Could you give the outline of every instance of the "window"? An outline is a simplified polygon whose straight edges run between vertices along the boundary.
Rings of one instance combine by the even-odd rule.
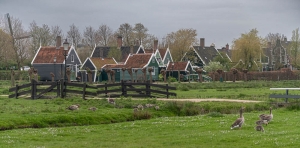
[[[74,55],[71,55],[71,62],[74,62]]]
[[[151,74],[154,75],[155,75],[155,67],[152,67],[153,70]]]

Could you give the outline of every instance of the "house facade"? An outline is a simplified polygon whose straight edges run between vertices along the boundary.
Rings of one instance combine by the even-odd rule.
[[[52,79],[50,73],[53,73],[55,81],[59,80],[63,78],[64,78],[65,70],[65,65],[71,69],[71,80],[75,80],[78,75],[79,68],[82,64],[79,58],[74,46],[73,45],[66,51],[64,51],[64,49],[61,45],[61,38],[57,36],[57,46],[44,46],[39,48],[32,61],[31,64],[34,68],[38,70],[38,74],[40,78],[41,81],[51,81]],[[66,59],[65,61],[65,54],[67,54]]]
[[[267,47],[263,48],[262,47],[263,53],[263,55],[261,55],[262,70],[265,71],[271,71],[278,70],[281,68],[292,68],[289,56],[287,52],[287,49],[290,42],[287,41],[286,38],[282,41],[279,39],[277,39],[276,43],[273,47],[269,41]]]
[[[99,74],[102,70],[101,66],[102,67],[107,64],[117,64],[116,60],[113,58],[108,58],[92,57],[88,57],[83,63],[80,69],[80,72],[82,79],[83,82],[87,82],[89,78],[87,76],[87,70],[85,69],[89,68],[91,70],[92,74],[92,81],[94,82],[98,81],[102,81],[102,76],[101,78]]]
[[[190,46],[189,51],[185,53],[182,59],[182,61],[190,61],[190,63],[194,66],[200,67],[202,68],[207,65],[217,56],[222,56],[217,49],[216,49],[214,44],[211,44],[211,46],[205,46],[205,40],[204,38],[200,38],[200,46]]]
[[[127,70],[128,69],[132,69],[132,73],[135,80],[142,80],[144,75],[142,71],[142,69],[146,68],[146,76],[148,80],[150,76],[148,71],[148,68],[152,67],[153,71],[151,74],[153,80],[158,80],[159,71],[158,64],[158,63],[153,53],[145,53],[143,54],[130,54],[126,60],[124,64],[108,64],[103,66],[102,69],[102,73],[105,75],[107,75],[105,71],[105,69],[110,69],[115,71],[115,75],[116,81],[121,80],[123,80],[123,74],[124,76],[124,80],[129,81],[131,80],[131,77]],[[123,73],[122,68],[124,68],[126,69]]]
[[[181,62],[168,62],[166,69],[166,76],[168,77],[170,76],[176,78],[178,81],[178,76],[181,75],[183,75],[186,79],[189,75],[192,76],[197,76],[198,78],[198,75],[197,75],[195,70],[193,68],[190,62],[191,61],[185,61]]]

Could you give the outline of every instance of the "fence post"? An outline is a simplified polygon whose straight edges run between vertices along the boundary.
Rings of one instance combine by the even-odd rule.
[[[121,80],[121,87],[123,97],[125,92],[124,91],[124,82],[125,81]]]
[[[61,79],[60,82],[60,92],[61,98],[64,98],[64,79]]]
[[[151,96],[150,87],[150,81],[147,81],[146,84],[146,94],[149,98]]]
[[[87,86],[86,81],[83,85],[83,99],[85,100],[86,87]]]
[[[57,97],[61,96],[60,95],[60,81],[58,81],[57,83],[56,81],[57,89]]]
[[[169,98],[169,93],[168,84],[166,84],[166,86],[167,98]]]
[[[105,83],[105,97],[107,97],[107,83]]]
[[[31,79],[32,87],[32,92],[31,97],[32,99],[36,99],[36,86],[37,88],[36,81],[33,79]]]
[[[15,96],[16,100],[18,97],[18,91],[19,87],[20,86],[16,85]]]

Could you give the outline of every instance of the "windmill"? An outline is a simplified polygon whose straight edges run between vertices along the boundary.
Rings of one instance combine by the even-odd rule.
[[[12,38],[12,42],[14,50],[16,51],[16,47],[17,48],[15,43],[18,39],[19,40],[27,38],[30,38],[31,36],[32,35],[19,36],[15,37],[14,34],[11,23],[11,19],[10,18],[9,13],[7,13],[6,16],[8,22],[10,34]],[[16,58],[18,66],[18,70],[20,70],[20,62],[19,58]]]

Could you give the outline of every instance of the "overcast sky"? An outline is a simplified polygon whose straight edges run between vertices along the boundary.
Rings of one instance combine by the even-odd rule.
[[[197,30],[198,40],[205,37],[205,45],[215,44],[217,48],[223,47],[228,43],[230,46],[234,38],[239,38],[241,33],[244,33],[256,27],[260,36],[264,37],[269,33],[280,33],[286,35],[289,41],[291,39],[292,31],[300,26],[300,0],[0,0],[0,13],[3,17],[8,12],[12,17],[18,18],[22,21],[25,29],[27,30],[30,23],[34,20],[41,27],[43,23],[52,26],[57,25],[61,27],[64,32],[68,31],[70,25],[74,23],[82,33],[86,26],[91,26],[96,29],[102,24],[106,24],[114,30],[115,32],[121,24],[128,23],[133,26],[137,23],[141,23],[149,30],[148,33],[152,34],[160,40],[169,33],[185,28],[192,28]]]

